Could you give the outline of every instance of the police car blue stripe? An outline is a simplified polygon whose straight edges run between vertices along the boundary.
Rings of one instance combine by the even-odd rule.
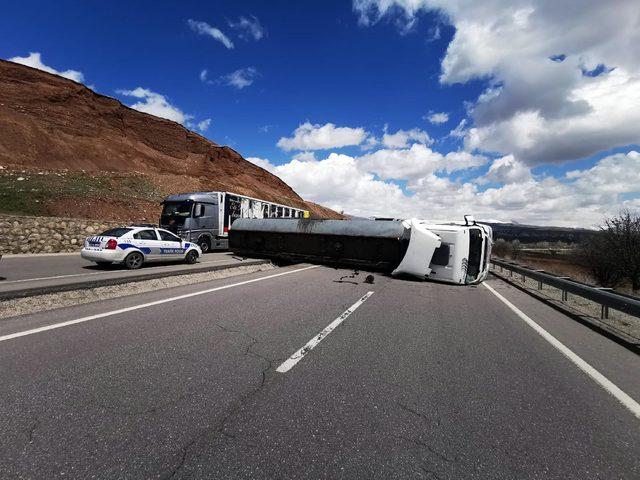
[[[134,248],[139,250],[145,254],[149,254],[151,253],[151,249],[146,247],[138,247],[134,245],[126,243],[120,243],[122,244],[118,244],[118,247],[124,250],[131,248]]]

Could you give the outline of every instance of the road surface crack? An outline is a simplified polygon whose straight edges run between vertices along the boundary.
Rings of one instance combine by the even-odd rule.
[[[31,426],[28,433],[28,439],[26,444],[24,445],[23,452],[26,451],[27,447],[33,443],[34,439],[35,432],[39,426],[41,424],[40,423],[39,419],[36,419]]]
[[[253,447],[257,447],[257,445],[245,442],[232,433],[226,430],[227,425],[241,410],[244,404],[249,401],[262,390],[266,382],[268,372],[273,369],[274,361],[255,351],[253,348],[261,342],[256,338],[244,331],[229,328],[223,325],[217,324],[215,325],[225,333],[237,334],[244,337],[249,340],[243,355],[258,359],[262,362],[262,367],[260,372],[261,378],[260,384],[251,390],[240,396],[230,407],[226,415],[218,422],[214,425],[204,429],[194,438],[185,445],[181,450],[180,460],[164,478],[172,479],[178,475],[191,455],[197,457],[197,453],[190,453],[198,444],[206,439],[214,440],[220,436],[244,443],[248,446]]]
[[[421,418],[426,421],[430,421],[430,420],[425,414],[402,403],[398,402],[397,405],[399,406],[406,411],[407,411]]]
[[[432,454],[449,463],[453,462],[449,457],[435,449],[430,445],[420,440],[403,436],[397,436],[395,437],[414,444],[416,446],[420,448],[428,450]]]
[[[430,470],[429,470],[423,466],[419,465],[421,466],[418,466],[420,469],[428,478],[431,477],[435,478],[437,480],[441,480],[441,476],[440,478],[434,471]]]

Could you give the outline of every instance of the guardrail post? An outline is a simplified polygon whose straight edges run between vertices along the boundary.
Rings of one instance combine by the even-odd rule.
[[[601,307],[601,319],[608,319],[609,317],[609,307],[606,305],[602,304]]]
[[[509,271],[510,275],[510,277],[513,277],[513,270],[510,269]]]
[[[562,300],[563,302],[567,302],[568,300],[568,293],[566,290],[562,289]],[[570,277],[562,276],[558,276],[557,278],[565,280],[571,280],[571,278]]]

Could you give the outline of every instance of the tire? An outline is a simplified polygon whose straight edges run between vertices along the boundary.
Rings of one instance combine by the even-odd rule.
[[[197,262],[198,258],[198,254],[195,250],[191,250],[186,254],[185,261],[186,264],[194,264]]]
[[[201,250],[203,255],[204,254],[209,253],[211,249],[211,245],[210,241],[207,237],[203,236],[201,237],[200,237],[197,243]]]
[[[142,254],[138,252],[131,252],[124,260],[124,264],[126,268],[132,270],[141,268],[144,262],[144,258]]]
[[[106,268],[112,265],[112,262],[103,261],[100,261],[96,262],[97,266],[101,268]]]

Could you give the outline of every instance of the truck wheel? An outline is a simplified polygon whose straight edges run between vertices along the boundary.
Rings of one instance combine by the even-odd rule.
[[[198,253],[194,250],[190,250],[187,254],[185,258],[185,263],[188,264],[194,264],[197,262],[198,258]]]
[[[207,253],[211,250],[211,246],[210,241],[208,238],[203,236],[199,238],[198,243],[199,246],[203,254]]]
[[[138,252],[132,252],[125,258],[124,263],[125,267],[132,270],[134,269],[138,269],[142,266],[144,259],[143,255]]]

